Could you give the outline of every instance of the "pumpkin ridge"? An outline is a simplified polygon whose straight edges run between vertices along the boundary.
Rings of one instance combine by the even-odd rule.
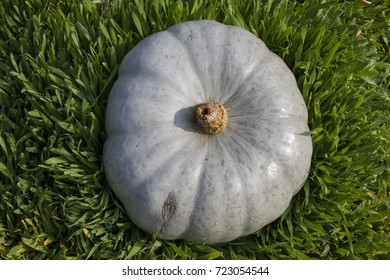
[[[201,191],[200,191],[204,185],[205,169],[205,165],[201,163],[201,169],[200,169],[198,174],[199,174],[195,188],[195,195],[193,200],[193,209],[192,207],[191,212],[189,215],[189,221],[185,230],[180,234],[180,238],[186,238],[192,235],[195,227],[195,218],[197,215],[197,210],[199,205],[198,200],[200,199],[201,195]],[[206,142],[205,153],[205,160],[207,160],[208,156],[208,145]]]
[[[197,191],[194,200],[194,207],[190,216],[191,218],[188,230],[181,236],[186,238],[189,233],[196,242],[207,243],[215,243],[224,238],[231,239],[229,236],[230,233],[224,232],[220,232],[214,229],[220,227],[222,222],[228,222],[220,217],[210,216],[210,211],[224,207],[229,207],[224,200],[224,206],[222,205],[214,199],[215,193],[220,193],[221,190],[214,185],[212,186],[208,185],[208,180],[213,177],[213,173],[218,172],[215,168],[210,168],[209,163],[218,155],[217,148],[221,145],[220,141],[225,135],[218,135],[211,137],[210,136],[207,145],[206,156],[204,160],[205,164],[203,164],[197,186]],[[204,203],[208,203],[208,207],[204,207]],[[220,214],[218,210],[216,214]],[[204,228],[206,224],[208,228]],[[194,231],[196,237],[194,239]]]
[[[247,97],[251,92],[257,92],[262,94],[256,97],[261,99],[256,102],[260,103],[261,101],[260,100],[264,100],[264,98],[267,98],[267,93],[262,93],[265,90],[262,88],[258,88],[259,85],[254,85],[250,88],[246,88],[249,83],[250,85],[252,80],[258,74],[256,69],[261,68],[263,67],[255,66],[249,74],[242,81],[237,88],[229,97],[226,102],[226,104],[229,104],[229,108],[232,110],[236,110],[237,107],[240,108],[243,106],[249,106],[253,100]],[[241,101],[242,98],[244,102]]]
[[[251,213],[250,209],[256,209],[253,206],[253,197],[249,195],[249,192],[247,191],[248,187],[244,182],[246,182],[245,176],[236,168],[231,168],[230,171],[233,177],[238,178],[239,186],[235,186],[236,188],[239,187],[240,191],[237,192],[240,196],[240,203],[241,207],[246,209],[241,210],[241,214],[247,219],[239,221],[241,224],[237,227],[242,229],[240,235],[241,236],[248,234],[252,230],[250,226],[250,222],[252,218],[250,214]],[[228,133],[224,134],[224,138],[221,142],[220,147],[225,151],[229,158],[231,162],[237,162],[238,160],[237,155],[232,146],[240,142],[234,138],[234,133]],[[229,144],[228,139],[230,138],[231,144]],[[250,155],[253,153],[248,153],[246,154]]]
[[[143,76],[148,77],[152,74],[159,78],[161,84],[169,83],[171,87],[173,84],[179,95],[183,95],[186,100],[192,100],[194,95],[193,88],[196,88],[196,84],[200,85],[198,73],[191,67],[189,67],[185,64],[181,63],[182,60],[189,60],[190,56],[188,50],[181,40],[168,28],[166,31],[155,33],[144,39],[146,40],[153,39],[154,40],[174,42],[172,45],[163,44],[155,45],[149,45],[147,40],[146,42],[142,41],[134,47],[124,59],[121,65],[130,64],[120,68],[118,75],[118,77],[134,76],[141,77]],[[170,60],[174,57],[172,63],[175,62],[186,71],[180,72],[175,76],[169,76],[169,71],[161,71],[167,69],[159,68],[154,68],[153,65],[149,65],[146,63],[136,63],[129,59],[133,55],[137,56],[140,59],[147,57],[149,53],[155,52],[158,51],[162,57],[167,56],[164,58]],[[156,65],[162,66],[167,63],[162,58]],[[178,49],[185,55],[183,57],[176,58]],[[148,63],[150,58],[145,58]],[[190,76],[193,79],[189,79]],[[193,100],[196,102],[199,100]]]
[[[227,57],[226,49],[230,46],[225,42],[229,42],[229,38],[228,34],[229,30],[228,26],[221,24],[217,22],[214,22],[214,29],[220,31],[221,41],[223,42],[220,46],[213,48],[207,48],[208,52],[208,57],[212,57],[215,62],[216,58],[219,64],[210,63],[209,67],[212,69],[212,73],[210,83],[210,90],[214,96],[215,101],[220,103],[225,104],[224,99],[226,92],[226,86],[232,81],[226,78],[228,75],[226,74],[227,68],[227,64],[231,61],[231,57]],[[206,42],[207,44],[212,46],[214,44]],[[209,39],[209,37],[204,37],[205,40]],[[208,32],[213,32],[209,28]],[[210,95],[209,100],[213,99]],[[213,41],[215,39],[213,35],[212,37]],[[222,69],[222,71],[218,71],[218,69]]]
[[[159,212],[153,213],[155,224],[151,225],[157,235],[163,238],[172,239],[172,237],[168,235],[169,233],[170,227],[176,227],[175,224],[170,224],[177,214],[182,214],[181,209],[182,205],[178,201],[183,199],[183,196],[190,196],[183,185],[183,182],[175,181],[175,183],[171,185],[165,185],[170,189],[166,197],[162,203]],[[194,159],[188,162],[183,155],[182,160],[181,169],[169,168],[163,163],[159,166],[151,173],[141,181],[137,182],[134,187],[135,193],[138,193],[142,198],[142,193],[146,192],[145,187],[149,190],[153,192],[153,185],[151,179],[165,174],[173,178],[178,178],[184,170],[188,170],[196,166],[200,159],[204,153],[199,152]],[[170,157],[165,159],[165,161],[171,162],[178,158],[177,154],[187,154],[183,149],[191,149],[192,147],[188,148],[190,142],[187,142],[187,145],[183,145],[174,152]],[[196,194],[197,192],[197,188],[195,185],[193,189]],[[199,176],[201,173],[193,180],[198,181]],[[197,141],[190,141],[197,145]],[[207,146],[203,146],[203,150],[207,149]],[[162,183],[156,182],[160,185]],[[191,206],[187,204],[186,207]],[[195,159],[199,157],[199,160]],[[149,202],[145,204],[151,204]],[[148,229],[150,230],[150,225]],[[141,186],[143,187],[136,187]]]
[[[191,70],[191,73],[187,73],[192,76],[190,77],[195,77],[196,79],[196,84],[197,84],[202,88],[201,93],[203,94],[203,98],[200,99],[205,100],[206,100],[206,96],[204,94],[204,87],[202,81],[199,79],[200,75],[199,69],[196,69],[195,64],[193,61],[193,57],[190,54],[190,52],[182,40],[181,40],[170,28],[166,30],[166,34],[170,36],[169,40],[173,40],[177,42],[179,46],[180,45],[183,45],[183,51],[186,56],[180,59],[191,62],[191,67],[188,68]],[[177,91],[177,92],[183,94],[184,92],[185,99],[189,99],[193,102],[198,102],[198,100],[192,98],[201,92],[195,91],[197,92],[192,91],[193,84],[187,84],[188,80],[184,80],[186,81],[181,81],[187,89],[182,89]],[[168,79],[164,80],[170,82],[168,83],[173,83],[172,79],[169,77],[165,77]]]
[[[229,104],[230,106],[234,106],[234,101],[236,98],[240,98],[240,95],[244,94],[248,94],[246,92],[242,92],[241,90],[245,85],[254,75],[255,74],[253,69],[256,67],[253,67],[240,81],[236,83],[236,87],[232,87],[228,93],[225,95],[227,96],[225,101],[224,102],[225,104]]]
[[[231,138],[238,143],[243,143],[244,141],[245,145],[239,145],[242,146],[247,146],[252,148],[246,153],[251,154],[251,153],[260,155],[261,158],[266,158],[268,159],[268,163],[266,165],[261,171],[265,174],[271,164],[277,165],[279,169],[280,168],[285,169],[279,162],[279,161],[276,156],[272,153],[270,153],[270,149],[266,149],[263,145],[264,141],[259,142],[255,142],[258,144],[256,145],[244,137],[238,134],[231,130],[230,129],[229,133],[235,136]],[[290,173],[283,175],[285,173],[283,172],[278,172],[281,174],[280,176],[285,176],[287,179],[290,178]],[[285,172],[287,171],[286,169]]]
[[[201,91],[196,93],[198,94],[200,93],[203,95],[198,99],[204,101],[208,100],[206,94],[205,95],[206,91],[204,84],[203,79],[199,78],[203,75],[201,75],[202,71],[200,70],[198,65],[194,62],[197,59],[192,55],[191,54],[192,52],[187,48],[184,49],[184,50],[188,59],[185,61],[190,62],[192,71],[196,74],[193,76],[197,77],[197,82],[198,80],[200,87],[201,85]],[[187,45],[178,37],[179,36],[172,31],[175,29],[170,28],[165,31],[169,34],[179,42],[184,45]],[[189,28],[187,29],[191,32],[193,31]]]
[[[146,163],[151,160],[149,157],[153,158],[156,149],[159,150],[169,150],[170,154],[167,159],[167,160],[171,160],[175,158],[187,144],[183,142],[178,142],[183,144],[179,146],[176,144],[171,146],[176,149],[167,149],[165,146],[165,142],[178,139],[174,135],[170,135],[167,137],[165,137],[156,142],[151,145],[148,144],[145,148],[147,149],[147,153],[143,153],[137,150],[145,147],[141,147],[134,149],[136,153],[133,153],[131,159],[129,155],[129,159],[132,163],[134,158],[139,158],[139,155],[143,155],[143,161],[141,161],[138,159],[135,165],[142,165],[144,160],[145,162],[144,166],[148,166],[149,172],[149,177],[153,176],[158,173],[161,168],[166,162],[166,160],[161,161],[162,162],[151,170],[151,165]],[[130,137],[125,141],[134,143],[133,137]],[[142,183],[147,180],[147,176],[146,178],[139,182]],[[148,130],[143,128],[144,132],[148,132]],[[137,133],[141,133],[138,130]],[[138,138],[143,138],[142,136]],[[141,141],[143,140],[138,140]],[[134,142],[137,143],[139,142]]]
[[[221,89],[222,96],[221,97],[221,101],[225,104],[230,104],[234,103],[229,101],[234,98],[234,96],[240,93],[239,89],[253,76],[255,72],[256,64],[260,62],[255,59],[253,59],[250,64],[246,64],[242,70],[245,71],[240,71],[241,77],[234,76],[233,80],[231,76],[229,81],[234,80],[234,84],[228,89]],[[225,35],[225,41],[224,45],[229,45],[230,39],[234,36],[229,36]],[[224,76],[228,76],[225,73],[228,67],[222,67]],[[232,59],[229,57],[225,57],[224,61],[228,61]],[[225,33],[229,33],[229,28],[225,28]],[[249,34],[245,34],[246,36],[250,34],[251,35],[255,37],[253,34],[248,31]],[[229,27],[235,28],[233,25]],[[222,83],[223,87],[226,83]],[[227,56],[226,52],[223,53]],[[241,33],[240,30],[237,31]]]

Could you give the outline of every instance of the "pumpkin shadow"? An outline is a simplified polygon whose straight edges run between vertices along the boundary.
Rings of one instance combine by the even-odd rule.
[[[196,123],[195,105],[190,107],[184,108],[180,110],[175,113],[174,118],[173,124],[177,127],[183,130],[190,132],[202,133],[201,129],[199,127]]]

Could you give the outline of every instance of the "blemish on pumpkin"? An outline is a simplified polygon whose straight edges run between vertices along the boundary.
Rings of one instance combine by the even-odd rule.
[[[160,230],[160,233],[166,228],[169,222],[172,217],[176,212],[177,208],[176,207],[176,202],[175,195],[173,191],[171,191],[168,195],[163,204],[161,213],[162,217],[163,223]]]

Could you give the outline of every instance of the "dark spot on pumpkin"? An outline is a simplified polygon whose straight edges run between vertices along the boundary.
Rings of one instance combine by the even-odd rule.
[[[163,223],[161,227],[160,232],[162,232],[167,226],[172,217],[176,212],[177,208],[176,207],[176,203],[175,194],[172,190],[168,195],[163,204],[161,213],[162,217]]]

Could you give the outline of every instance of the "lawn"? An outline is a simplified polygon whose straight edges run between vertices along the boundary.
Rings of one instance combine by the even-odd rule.
[[[263,1],[225,0],[221,1],[175,0],[136,1],[90,0],[0,0],[0,255],[2,259],[390,259],[390,56],[390,1]],[[145,37],[180,22],[205,18],[243,27],[259,37],[284,60],[294,73],[309,110],[309,121],[314,147],[312,166],[308,180],[281,217],[255,234],[220,245],[203,245],[181,240],[163,241],[140,230],[127,217],[121,205],[108,186],[101,164],[103,143],[105,139],[104,112],[110,89],[117,76],[118,66],[125,54]]]

